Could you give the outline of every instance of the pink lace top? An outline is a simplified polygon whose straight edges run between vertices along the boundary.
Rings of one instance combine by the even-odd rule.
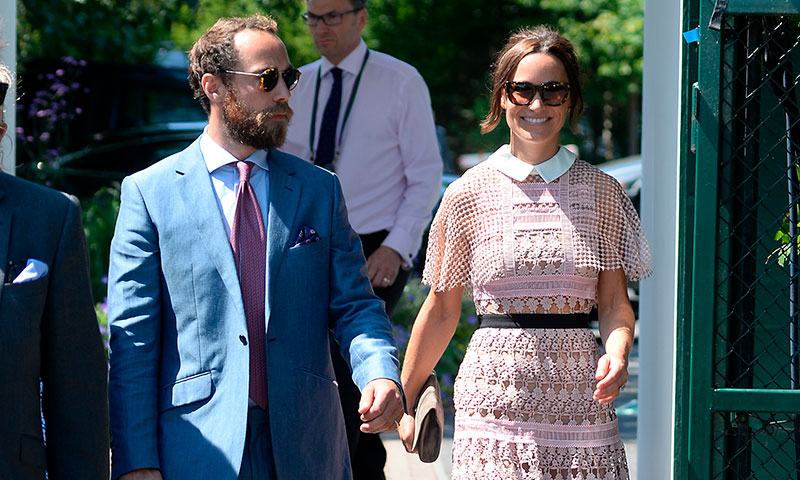
[[[649,246],[636,211],[620,185],[615,179],[584,161],[578,159],[559,177],[548,184],[535,170],[521,182],[501,171],[498,157],[502,148],[488,160],[470,170],[448,187],[431,227],[423,280],[438,292],[462,286],[472,290],[477,313],[588,313],[597,302],[597,282],[600,271],[623,268],[628,280],[639,280],[652,274]],[[505,147],[505,156],[517,162],[522,162],[511,156]]]

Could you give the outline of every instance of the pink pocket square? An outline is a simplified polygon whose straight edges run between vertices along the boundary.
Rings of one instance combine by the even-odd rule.
[[[317,233],[313,228],[307,226],[303,226],[300,230],[296,239],[293,246],[303,245],[314,242],[319,240],[319,237]]]

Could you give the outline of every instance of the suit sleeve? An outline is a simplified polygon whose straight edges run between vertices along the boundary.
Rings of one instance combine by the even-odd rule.
[[[366,266],[359,238],[350,226],[340,185],[337,176],[331,176],[334,184],[330,262],[330,297],[329,312],[335,337],[341,346],[342,353],[350,366],[355,384],[362,390],[370,381],[379,378],[387,378],[400,385],[398,353],[392,334],[390,323],[384,311],[382,303],[373,293],[366,271]]]
[[[157,435],[157,385],[160,345],[161,303],[161,272],[157,233],[140,190],[133,178],[127,177],[122,185],[120,210],[111,247],[109,277],[109,297],[110,361],[109,391],[113,456],[112,479],[137,468],[160,468]]]
[[[87,248],[80,218],[80,207],[74,197],[68,203],[54,262],[49,267],[50,279],[43,319],[42,358],[43,411],[46,423],[48,472],[51,479],[108,479],[109,457],[109,436],[107,390],[107,363],[94,309],[90,285]]]

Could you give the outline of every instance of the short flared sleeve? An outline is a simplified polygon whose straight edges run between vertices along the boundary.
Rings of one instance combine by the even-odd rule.
[[[631,201],[617,180],[598,170],[595,185],[600,243],[600,266],[602,270],[610,270],[622,268],[628,280],[635,281],[649,277],[652,273],[652,263],[649,245],[638,215]]]
[[[471,255],[470,232],[473,226],[477,212],[473,205],[475,200],[474,196],[470,197],[469,193],[462,178],[451,184],[446,190],[441,203],[435,215],[429,235],[422,281],[430,286],[435,291],[444,291],[466,286],[470,280],[470,259]]]

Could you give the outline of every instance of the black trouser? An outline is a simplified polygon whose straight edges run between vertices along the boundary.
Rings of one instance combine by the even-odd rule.
[[[339,386],[339,394],[343,409],[354,480],[381,480],[385,479],[383,471],[386,460],[386,453],[378,434],[367,434],[360,432],[361,419],[358,410],[361,395],[359,390],[352,380],[350,369],[340,352],[339,345],[331,337],[331,347],[333,364]],[[387,287],[374,287],[375,294],[384,301],[387,313],[390,317],[402,294],[405,285],[409,277],[409,271],[400,269],[394,283]],[[364,253],[367,258],[379,247],[389,232],[385,230],[370,234],[360,235],[363,246]]]

